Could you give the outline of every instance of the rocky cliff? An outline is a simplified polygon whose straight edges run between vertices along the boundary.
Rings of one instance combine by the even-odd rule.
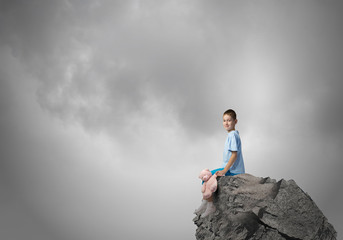
[[[261,178],[246,174],[242,174],[232,177],[228,176],[222,177],[218,177],[218,190],[214,194],[214,203],[216,207],[216,212],[204,218],[197,215],[193,220],[197,226],[196,235],[196,240],[222,240],[226,239],[239,240],[313,240],[336,240],[336,232],[332,226],[308,194],[307,194],[292,180],[287,181],[283,180],[278,181],[268,178]]]

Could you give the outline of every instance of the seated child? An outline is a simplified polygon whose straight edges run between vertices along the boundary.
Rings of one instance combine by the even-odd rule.
[[[245,169],[243,159],[241,148],[241,142],[239,132],[235,128],[236,123],[237,125],[237,120],[235,111],[231,109],[228,110],[223,113],[223,125],[228,134],[226,141],[225,141],[223,157],[223,162],[221,168],[216,169],[211,171],[212,175],[216,173],[219,176],[233,176],[239,174],[245,173]],[[208,200],[203,199],[200,207],[194,211],[195,214],[201,214],[201,217],[205,217],[214,212],[216,209],[213,203],[212,195]]]

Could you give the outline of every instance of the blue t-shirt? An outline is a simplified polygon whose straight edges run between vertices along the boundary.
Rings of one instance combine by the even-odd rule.
[[[237,158],[236,160],[229,170],[232,173],[236,174],[240,174],[245,173],[245,169],[243,159],[241,148],[241,142],[238,130],[234,130],[229,132],[226,140],[225,143],[223,155],[223,162],[222,167],[224,168],[227,164],[232,154],[232,151],[237,151]]]

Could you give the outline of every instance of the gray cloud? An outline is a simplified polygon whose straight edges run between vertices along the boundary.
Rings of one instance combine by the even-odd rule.
[[[144,102],[152,96],[162,102],[165,109],[172,109],[188,129],[192,130],[195,122],[206,126],[203,130],[211,129],[206,117],[198,118],[190,113],[195,109],[207,109],[211,103],[203,93],[203,89],[213,88],[209,79],[216,64],[215,57],[211,51],[211,39],[205,35],[206,31],[199,22],[199,13],[190,6],[185,8],[181,2],[175,3],[160,3],[153,7],[131,3],[125,15],[121,18],[116,16],[116,12],[96,13],[96,8],[105,9],[116,9],[117,6],[93,6],[95,13],[89,10],[92,6],[84,7],[74,16],[73,4],[65,4],[61,6],[48,6],[46,11],[29,6],[23,10],[21,21],[25,22],[27,26],[15,28],[12,35],[20,42],[12,47],[23,58],[42,83],[38,91],[39,102],[44,107],[62,118],[77,118],[90,128],[106,127],[116,132],[125,125],[127,112],[144,114]],[[103,16],[101,20],[94,20],[90,15]],[[212,120],[217,116],[213,111],[210,115]],[[78,21],[78,16],[86,16]],[[26,29],[35,29],[33,32]]]

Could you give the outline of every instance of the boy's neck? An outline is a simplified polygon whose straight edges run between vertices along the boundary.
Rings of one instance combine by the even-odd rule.
[[[235,128],[228,131],[229,134],[231,131],[235,131]]]

